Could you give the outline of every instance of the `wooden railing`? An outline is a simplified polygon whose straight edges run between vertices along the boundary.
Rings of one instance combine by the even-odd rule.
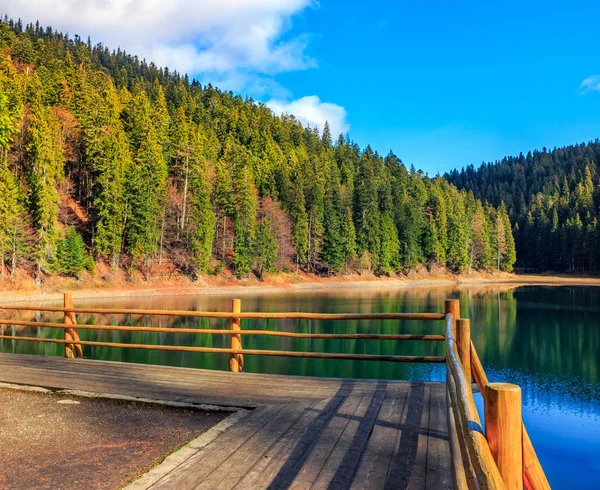
[[[241,330],[240,325],[241,319],[300,319],[338,321],[359,320],[444,320],[446,315],[439,313],[421,313],[329,314],[296,312],[286,313],[241,312],[241,302],[237,299],[233,300],[231,312],[209,312],[170,310],[74,308],[71,295],[67,293],[64,297],[64,307],[26,306],[0,306],[0,310],[37,311],[63,313],[64,317],[63,323],[11,320],[0,320],[0,327],[6,325],[25,326],[37,328],[54,328],[64,330],[64,339],[57,339],[6,335],[2,332],[0,339],[65,344],[65,357],[83,357],[81,346],[94,346],[154,350],[229,354],[229,370],[236,373],[244,369],[243,355],[253,355],[351,360],[424,363],[445,363],[445,356],[376,355],[364,354],[290,351],[280,350],[259,350],[243,349],[242,336],[249,335],[319,339],[411,341],[428,341],[441,342],[445,341],[445,335],[381,334],[325,334],[288,332],[268,330]],[[187,333],[200,335],[213,334],[230,336],[230,348],[197,347],[176,345],[137,344],[80,340],[78,330],[154,332],[159,333]],[[182,317],[230,319],[230,329],[174,328],[114,325],[76,325],[76,314],[103,314]]]
[[[458,489],[511,489],[546,490],[550,487],[522,421],[521,412],[521,391],[517,385],[489,382],[470,337],[470,321],[460,318],[460,305],[458,300],[446,300],[444,313],[404,313],[346,314],[241,312],[241,300],[233,300],[231,312],[209,312],[164,310],[75,308],[70,294],[64,294],[64,307],[0,306],[0,310],[35,311],[63,313],[63,323],[0,319],[0,339],[64,344],[66,357],[83,357],[82,346],[94,346],[174,351],[229,354],[229,371],[238,372],[244,370],[244,355],[255,355],[396,362],[446,363],[446,389],[449,441],[454,487]],[[247,335],[318,339],[417,341],[446,342],[446,356],[371,355],[363,354],[244,349],[242,338]],[[241,319],[298,319],[343,321],[348,320],[426,320],[445,321],[445,334],[418,335],[414,334],[345,334],[305,333],[264,330],[245,330],[240,328]],[[180,345],[137,344],[80,340],[78,330],[92,330],[203,334],[221,334],[230,336],[230,348],[195,347]],[[117,325],[77,325],[76,314],[101,314],[212,318],[229,319],[230,329],[173,328]],[[64,339],[58,339],[5,335],[3,328],[7,325],[64,329]],[[484,430],[473,397],[472,377],[484,399]]]
[[[522,421],[522,410],[521,391],[519,386],[506,383],[489,383],[476,350],[470,338],[470,322],[466,319],[460,319],[460,305],[458,300],[447,300],[445,304],[446,318],[446,382],[449,436],[454,483],[454,488],[520,490],[524,487],[529,490],[542,490],[551,489]],[[473,377],[484,400],[484,412],[485,432],[475,405],[471,381]]]

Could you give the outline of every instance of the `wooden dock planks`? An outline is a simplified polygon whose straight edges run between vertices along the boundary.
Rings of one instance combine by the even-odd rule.
[[[401,422],[405,413],[408,390],[386,393],[384,400],[373,429],[351,485],[353,489],[376,488],[383,488],[388,478],[390,468],[398,453],[399,436],[401,432]]]
[[[446,402],[444,384],[436,383],[331,379],[252,374],[35,356],[0,354],[0,382],[34,385],[60,389],[72,389],[172,401],[250,407],[254,410],[188,459],[170,470],[149,488],[184,489],[326,488],[331,489],[425,488],[430,489],[451,488],[451,475],[446,420]]]

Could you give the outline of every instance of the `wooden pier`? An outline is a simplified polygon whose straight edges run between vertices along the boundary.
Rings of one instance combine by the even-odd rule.
[[[235,300],[231,312],[192,312],[82,309],[74,307],[70,296],[65,296],[65,308],[0,306],[0,310],[51,311],[64,313],[64,324],[0,319],[0,325],[46,326],[65,330],[65,339],[49,339],[0,334],[3,339],[64,343],[66,358],[10,354],[0,354],[0,382],[47,387],[59,390],[74,390],[172,402],[253,409],[208,444],[196,450],[148,484],[139,483],[136,488],[239,488],[374,488],[546,489],[550,488],[521,420],[520,390],[516,386],[489,382],[470,338],[470,321],[461,319],[458,301],[448,300],[444,313],[414,314],[378,314],[244,313]],[[177,346],[116,344],[80,340],[76,329],[176,331],[184,329],[97,325],[77,325],[77,313],[161,315],[230,318],[230,330],[193,329],[195,333],[230,335],[230,349]],[[277,355],[296,357],[359,359],[377,362],[447,362],[447,383],[319,378],[242,373],[244,355]],[[374,340],[413,340],[446,342],[446,356],[386,356],[278,351],[244,351],[243,335],[291,335],[325,338],[370,338]],[[442,335],[318,334],[244,330],[240,324],[242,318],[382,319],[440,321]],[[82,345],[108,345],[123,347],[222,353],[229,355],[229,372],[77,359]],[[485,433],[473,401],[472,378],[477,384],[485,399]]]

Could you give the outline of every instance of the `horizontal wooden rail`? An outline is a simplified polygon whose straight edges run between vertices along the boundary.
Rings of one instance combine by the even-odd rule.
[[[471,362],[471,366],[473,377],[478,387],[480,393],[483,395],[485,391],[485,386],[489,385],[489,382],[479,357],[472,341],[470,343]]]
[[[449,431],[455,431],[450,433],[450,437],[453,437],[455,432],[458,442],[459,456],[460,460],[464,466],[465,476],[469,489],[479,489],[478,476],[471,460],[471,450],[468,441],[468,432],[469,428],[461,414],[459,407],[461,402],[456,389],[456,385],[453,376],[447,368],[446,388],[454,423],[449,425]],[[462,490],[464,487],[459,486],[455,488]],[[456,457],[456,455],[451,454],[451,457]],[[454,460],[452,464],[457,464]]]
[[[20,341],[43,342],[51,343],[123,348],[150,350],[193,352],[254,355],[309,358],[376,361],[399,362],[426,363],[445,363],[445,356],[408,356],[386,355],[350,354],[340,353],[321,353],[286,351],[233,349],[221,348],[213,348],[181,346],[138,344],[133,344],[106,342],[56,339],[42,339],[34,337],[10,336],[0,335],[0,339]]]
[[[444,341],[446,336],[431,334],[424,335],[414,334],[322,334],[289,332],[262,330],[243,330],[215,329],[187,328],[163,327],[149,327],[106,325],[96,325],[78,324],[76,329],[83,330],[132,331],[163,333],[219,334],[230,335],[234,333],[240,335],[257,335],[298,338],[364,340],[385,340],[408,341]],[[38,328],[46,328],[69,329],[71,325],[47,322],[37,322],[17,320],[0,320],[0,325],[28,326]]]
[[[440,313],[349,313],[345,314],[323,313],[283,312],[209,312],[178,310],[117,309],[83,308],[73,308],[34,306],[0,306],[0,310],[56,312],[72,312],[78,314],[113,314],[157,316],[169,316],[213,318],[233,319],[237,318],[244,319],[298,319],[321,320],[383,320],[434,321],[444,320],[445,315]]]

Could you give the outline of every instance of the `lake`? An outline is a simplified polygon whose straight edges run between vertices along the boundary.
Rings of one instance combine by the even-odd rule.
[[[531,286],[509,290],[491,287],[425,288],[308,292],[284,294],[242,295],[242,311],[371,312],[441,312],[446,298],[460,298],[462,316],[470,318],[472,337],[490,381],[519,383],[523,392],[523,415],[528,431],[553,488],[600,488],[600,329],[600,287],[549,287]],[[445,379],[445,365],[435,365],[245,356],[246,369],[251,372],[294,375],[441,381]],[[364,340],[330,340],[243,336],[244,348],[380,354],[444,355],[444,344],[437,342],[399,342]],[[242,320],[242,329],[279,329],[287,331],[325,333],[443,333],[443,322],[354,321],[330,322],[299,320]],[[135,350],[84,346],[87,358],[226,370],[228,365],[228,355]],[[161,297],[76,301],[76,306],[202,310],[207,311],[231,310],[231,297],[207,296]],[[229,347],[229,336],[136,332],[98,332],[79,330],[82,340],[136,343],[177,344],[214,347]],[[150,325],[177,328],[228,328],[228,321],[209,319],[111,316],[102,321],[113,324]],[[0,351],[62,356],[62,345],[0,340]],[[13,327],[17,335],[59,338],[63,331]],[[45,321],[62,320],[61,316],[50,314],[21,314],[18,318]],[[98,323],[99,317],[80,315],[79,323]]]

